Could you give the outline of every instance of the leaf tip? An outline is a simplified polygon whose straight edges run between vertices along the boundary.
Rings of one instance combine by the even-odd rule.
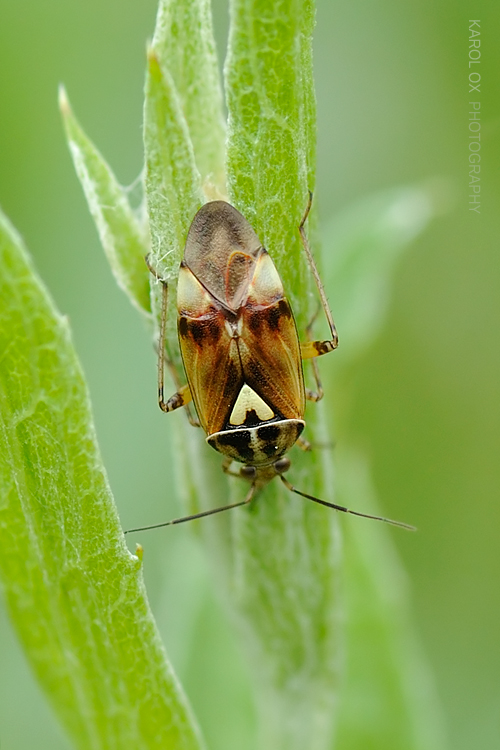
[[[148,45],[147,52],[148,67],[151,74],[156,74],[159,78],[161,75],[160,64],[158,56],[156,51],[152,45]]]
[[[69,101],[67,95],[66,90],[63,84],[59,84],[58,91],[58,98],[59,108],[63,117],[66,118],[71,115],[71,109]]]

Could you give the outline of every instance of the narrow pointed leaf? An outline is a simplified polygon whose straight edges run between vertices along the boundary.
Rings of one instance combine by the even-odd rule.
[[[223,111],[223,99],[212,25],[210,0],[160,0],[155,32],[152,45],[162,68],[170,74],[175,85],[193,146],[195,158],[206,194],[212,199],[225,195],[224,151],[225,147],[225,123]]]
[[[257,498],[253,512],[238,513],[233,522],[236,529],[233,598],[244,621],[246,641],[255,667],[263,747],[276,749],[327,750],[331,742],[336,694],[338,621],[337,600],[337,543],[335,514],[286,491],[276,479]],[[315,307],[310,298],[311,280],[297,230],[308,201],[308,191],[314,189],[315,159],[315,103],[312,74],[311,38],[314,16],[313,3],[308,0],[267,3],[257,0],[232,0],[228,57],[225,66],[228,112],[228,182],[230,199],[253,225],[279,269],[297,318],[300,337]],[[332,499],[331,452],[314,451],[306,455],[294,448],[288,477],[294,485],[327,500]],[[324,443],[329,443],[321,408],[314,404],[307,411],[307,439]]]
[[[151,261],[158,275],[169,283],[169,309],[167,333],[167,342],[171,359],[175,362],[182,382],[183,372],[177,343],[175,301],[178,268],[188,229],[195,213],[204,202],[199,173],[195,163],[192,143],[177,91],[170,73],[161,67],[155,52],[152,48],[149,52],[144,111],[144,138],[146,169],[146,194],[152,246]],[[155,321],[159,320],[161,306],[159,285],[153,282],[152,298]]]
[[[124,290],[137,308],[146,313],[150,313],[149,284],[149,275],[144,259],[149,249],[147,236],[136,214],[131,208],[126,191],[118,182],[110,167],[81,128],[70,107],[65,91],[61,88],[60,97],[60,106],[70,150],[78,177],[82,185],[89,209],[94,219],[102,245],[119,286]]]
[[[35,273],[17,234],[0,215],[0,548],[0,575],[10,615],[34,671],[77,748],[84,750],[104,750],[130,748],[173,750],[199,750],[201,742],[185,698],[166,659],[145,595],[140,561],[127,550],[97,446],[85,382],[71,342],[66,319],[60,316]]]
[[[146,165],[146,192],[151,234],[153,259],[160,264],[163,277],[169,279],[177,276],[179,262],[189,226],[196,211],[203,201],[199,173],[195,164],[193,148],[177,91],[170,73],[161,67],[155,52],[152,48],[149,53],[144,118],[144,134]]]
[[[308,321],[309,302],[304,294],[305,281],[308,277],[298,234],[298,226],[306,208],[309,190],[314,191],[316,114],[311,51],[314,10],[313,0],[284,0],[278,3],[267,3],[262,0],[233,0],[231,4],[231,23],[228,53],[225,68],[228,115],[228,143],[227,164],[230,201],[245,215],[275,259],[292,300],[300,323],[305,326]]]

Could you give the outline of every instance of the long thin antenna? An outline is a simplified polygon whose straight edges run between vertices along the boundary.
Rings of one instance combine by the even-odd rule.
[[[126,534],[155,529],[182,523],[218,513],[247,504],[251,501],[255,493],[255,487],[253,484],[245,499],[241,502],[219,507],[169,521],[142,527],[133,528],[125,531],[124,534]]]
[[[281,474],[280,478],[287,488],[292,492],[312,501],[338,511],[354,515],[361,517],[379,521],[403,528],[410,531],[417,531],[417,527],[402,522],[379,516],[359,512],[349,509],[346,507],[325,501],[303,492],[297,489]]]
[[[417,531],[417,527],[402,522],[379,516],[363,513],[349,509],[343,506],[325,501],[303,492],[294,487],[282,474],[280,478],[286,487],[292,492],[314,502],[338,511],[373,520],[379,521],[411,531]],[[245,499],[240,502],[219,507],[169,521],[151,525],[129,529],[124,532],[126,534],[166,527],[205,517],[248,504],[253,499],[256,489],[255,485],[252,485]]]

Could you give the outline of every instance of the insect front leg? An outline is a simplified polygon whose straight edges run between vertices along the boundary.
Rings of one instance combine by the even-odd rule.
[[[167,413],[186,405],[186,414],[191,425],[199,427],[199,422],[194,418],[188,405],[192,400],[192,395],[188,384],[181,385],[178,378],[177,373],[173,363],[167,355],[165,346],[166,338],[166,329],[168,305],[168,286],[167,282],[160,278],[157,272],[150,264],[148,255],[146,262],[150,271],[162,285],[162,300],[158,349],[158,401],[160,409]],[[165,364],[167,365],[178,391],[166,401],[164,399],[164,382]]]
[[[225,456],[222,465],[222,471],[227,475],[239,478],[241,479],[241,475],[239,471],[235,471],[231,468],[233,463],[233,459],[229,456]]]
[[[296,444],[302,451],[307,452],[312,451],[312,444],[307,440],[301,436],[299,436],[296,442]]]

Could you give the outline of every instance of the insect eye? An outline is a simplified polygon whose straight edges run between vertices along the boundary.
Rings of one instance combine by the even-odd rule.
[[[241,467],[240,468],[240,476],[247,479],[253,479],[256,475],[257,472],[256,467],[252,466],[243,466]]]
[[[291,463],[288,457],[284,456],[277,460],[274,464],[274,468],[277,474],[282,474],[286,472],[290,467]]]

